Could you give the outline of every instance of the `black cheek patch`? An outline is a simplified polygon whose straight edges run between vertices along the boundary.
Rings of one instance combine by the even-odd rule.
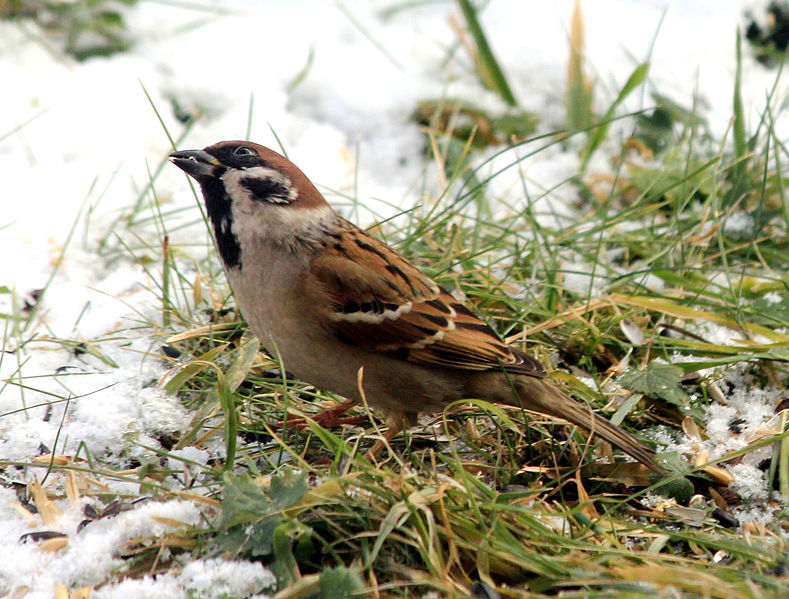
[[[240,179],[240,184],[252,194],[254,200],[271,202],[276,203],[284,203],[290,201],[289,198],[290,187],[270,177],[245,177]]]
[[[241,248],[237,237],[233,232],[233,222],[230,198],[226,194],[223,183],[218,179],[206,179],[201,185],[209,218],[212,224],[218,252],[226,268],[241,267]]]

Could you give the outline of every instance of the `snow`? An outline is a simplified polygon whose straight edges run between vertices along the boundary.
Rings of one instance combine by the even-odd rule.
[[[43,288],[55,271],[34,328],[8,335],[13,353],[0,354],[0,460],[29,463],[43,451],[85,459],[87,453],[119,466],[148,455],[163,433],[186,430],[192,413],[156,385],[170,366],[160,358],[153,330],[138,327],[142,320],[159,320],[158,301],[140,258],[161,242],[146,186],[171,149],[152,104],[175,139],[184,131],[171,106],[204,115],[179,143],[179,148],[198,148],[223,139],[246,138],[278,148],[275,131],[290,156],[344,213],[363,223],[420,201],[423,138],[409,116],[419,100],[455,96],[494,110],[506,110],[499,99],[480,87],[462,50],[448,66],[443,63],[457,38],[449,23],[450,3],[401,8],[383,19],[380,11],[398,3],[351,1],[340,3],[303,0],[244,2],[239,0],[201,4],[141,2],[125,16],[136,43],[129,52],[79,63],[56,54],[14,24],[0,23],[0,100],[5,130],[0,130],[3,212],[0,221],[0,252],[4,257],[0,283],[14,292],[0,295],[0,312],[11,312],[31,290]],[[651,85],[686,106],[699,94],[714,134],[724,135],[730,127],[735,31],[749,2],[628,0],[597,0],[585,3],[587,55],[599,85],[598,110],[607,108],[638,62],[651,59]],[[58,498],[62,516],[54,527],[38,524],[35,530],[59,530],[69,535],[67,548],[49,554],[17,539],[31,528],[11,506],[16,496],[0,486],[0,593],[27,585],[27,598],[51,597],[58,582],[73,588],[107,582],[123,542],[166,530],[152,515],[196,525],[202,508],[188,501],[146,502],[113,518],[97,520],[77,533],[87,499],[74,506]],[[481,18],[522,108],[539,112],[544,132],[560,127],[564,120],[563,98],[571,1],[514,3],[492,0]],[[272,579],[256,564],[207,561],[187,563],[181,572],[105,585],[93,593],[97,599],[133,597],[244,596],[268,590]],[[575,193],[566,181],[578,171],[578,155],[555,146],[535,154],[493,180],[491,187],[504,204],[517,205],[526,195],[545,226],[568,225]],[[155,183],[173,245],[198,260],[212,247],[184,174],[166,164]],[[743,77],[744,103],[753,123],[776,76],[747,57]],[[221,452],[218,445],[172,451],[169,463],[181,476],[199,477],[199,466]],[[570,259],[566,281],[586,294],[590,278]],[[57,338],[89,340],[104,359],[59,345]],[[535,149],[525,146],[490,161],[488,174]],[[633,95],[622,110],[651,106],[650,97]],[[45,473],[15,469],[8,475],[21,482]],[[293,85],[312,51],[315,57],[302,82]],[[775,125],[781,140],[789,131],[785,117]],[[110,482],[110,491],[119,492],[135,483]],[[63,481],[56,476],[49,484],[61,490]],[[777,97],[783,99],[785,86],[779,81]],[[129,216],[143,223],[130,228]]]
[[[84,517],[76,506],[68,507],[61,506],[63,513],[56,523],[45,528],[67,534],[70,543],[60,551],[41,551],[35,542],[20,543],[16,541],[21,535],[30,532],[9,505],[14,499],[13,492],[1,488],[2,500],[0,512],[5,530],[10,536],[3,539],[0,549],[4,558],[0,562],[0,583],[5,590],[26,586],[29,590],[25,597],[52,597],[54,587],[60,583],[72,589],[103,583],[111,571],[124,563],[116,554],[127,543],[150,537],[155,538],[174,529],[171,522],[186,526],[199,524],[201,516],[200,508],[188,501],[146,502],[113,518],[99,519],[89,523],[78,533],[77,527]],[[122,597],[127,595],[109,593],[106,597]],[[166,525],[159,519],[168,519]],[[192,578],[197,581],[198,577],[193,574]]]

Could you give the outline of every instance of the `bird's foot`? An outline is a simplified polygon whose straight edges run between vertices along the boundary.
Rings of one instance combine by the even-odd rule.
[[[403,413],[391,413],[387,419],[387,429],[380,440],[379,438],[366,454],[366,458],[371,461],[375,461],[375,458],[382,449],[390,446],[390,442],[396,435],[404,430],[405,417]]]
[[[365,421],[366,415],[348,416],[343,417],[341,416],[357,403],[350,400],[346,400],[332,407],[325,409],[308,419],[303,417],[288,417],[287,422],[287,427],[299,430],[304,430],[309,429],[309,420],[313,421],[324,428],[330,428],[340,426],[346,424],[358,424]]]

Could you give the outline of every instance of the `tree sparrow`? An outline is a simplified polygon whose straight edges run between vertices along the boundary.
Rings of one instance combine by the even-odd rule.
[[[451,401],[477,398],[562,418],[599,435],[654,470],[659,470],[651,449],[627,432],[592,413],[551,385],[540,362],[503,342],[491,328],[454,297],[391,248],[336,214],[313,184],[294,164],[273,150],[245,141],[224,141],[199,150],[176,151],[170,155],[171,161],[200,184],[217,247],[239,306],[254,333],[273,356],[279,354],[286,368],[300,379],[349,399],[334,414],[362,400],[362,392],[371,405],[382,409],[389,414],[388,439],[395,435],[406,422],[413,423],[418,413],[440,411]]]

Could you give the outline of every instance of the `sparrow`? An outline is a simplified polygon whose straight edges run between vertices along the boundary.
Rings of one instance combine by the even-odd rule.
[[[199,150],[182,150],[170,154],[171,161],[200,185],[216,246],[242,315],[270,355],[279,355],[286,369],[303,381],[348,399],[332,411],[334,416],[363,400],[388,414],[387,442],[422,412],[439,412],[451,401],[474,398],[514,406],[568,421],[604,438],[653,470],[660,471],[651,449],[626,431],[593,413],[552,385],[541,362],[505,342],[480,317],[396,251],[337,214],[302,171],[278,152],[248,141],[223,141]]]

